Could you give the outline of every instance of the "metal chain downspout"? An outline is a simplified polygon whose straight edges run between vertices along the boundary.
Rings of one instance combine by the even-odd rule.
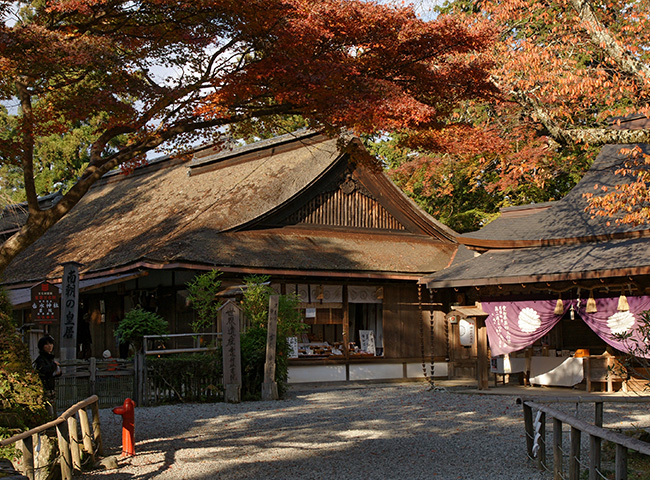
[[[421,357],[422,367],[424,378],[428,380],[427,372],[425,355],[424,334],[424,330],[422,318],[423,311],[422,302],[422,285],[418,283],[418,297],[419,319],[420,342],[421,352]]]
[[[431,388],[435,388],[434,376],[435,368],[434,363],[435,327],[434,302],[432,289],[429,289],[430,313],[429,311],[430,319],[430,347],[431,351],[430,368],[430,379],[429,381]]]

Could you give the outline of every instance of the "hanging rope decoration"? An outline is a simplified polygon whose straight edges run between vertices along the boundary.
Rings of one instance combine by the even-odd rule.
[[[434,358],[432,353],[430,361],[430,375],[427,371],[427,365],[425,351],[423,314],[422,295],[422,289],[420,284],[418,284],[418,296],[419,314],[420,312],[419,321],[421,354],[422,368],[424,377],[429,384],[431,390],[435,389],[434,372]],[[427,312],[430,318],[430,334],[431,348],[433,352],[434,338],[434,321],[433,310],[432,291],[429,292],[430,302],[430,311]]]
[[[430,363],[430,378],[429,382],[431,386],[431,388],[435,388],[434,379],[435,366],[434,363],[434,357],[435,323],[433,295],[432,289],[429,289],[430,313],[429,311],[430,321],[430,346],[431,350]]]
[[[422,318],[423,309],[422,302],[422,285],[418,283],[418,295],[419,317],[420,345],[421,349],[421,354],[422,368],[424,377],[428,380],[427,373],[425,356],[424,333],[424,328]]]

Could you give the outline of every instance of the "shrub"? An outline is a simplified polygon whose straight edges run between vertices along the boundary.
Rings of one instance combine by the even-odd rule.
[[[28,350],[19,337],[11,313],[11,306],[4,291],[0,290],[0,438],[7,438],[17,433],[47,422],[49,418],[44,404],[43,387],[38,376],[32,367]],[[0,447],[0,457],[12,458],[13,447]]]
[[[198,275],[190,282],[186,284],[190,294],[188,298],[197,314],[197,317],[191,325],[193,332],[199,333],[212,326],[216,318],[221,303],[214,298],[221,287],[222,282],[217,278],[223,273],[217,270],[211,271]]]
[[[267,284],[269,276],[250,276],[245,279],[246,287],[243,300],[243,309],[252,326],[241,336],[242,372],[242,400],[248,400],[261,399],[261,387],[264,380],[264,366],[266,358],[266,349],[269,297],[277,293]],[[295,295],[279,295],[275,378],[279,396],[283,397],[287,390],[289,345],[285,338],[299,334],[307,327],[302,322],[299,306],[299,297]]]
[[[126,314],[124,319],[120,323],[116,331],[118,338],[121,343],[128,343],[132,344],[137,352],[142,351],[143,339],[144,335],[166,335],[168,332],[168,323],[158,314],[144,310],[139,306]]]

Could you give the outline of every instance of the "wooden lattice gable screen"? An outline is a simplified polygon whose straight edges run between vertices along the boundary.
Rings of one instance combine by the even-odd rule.
[[[388,230],[405,230],[404,226],[385,209],[371,193],[347,171],[344,178],[337,182],[330,182],[324,190],[314,195],[295,211],[286,217],[282,223],[286,225],[306,224]]]

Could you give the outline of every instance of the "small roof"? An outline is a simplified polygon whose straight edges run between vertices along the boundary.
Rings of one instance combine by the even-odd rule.
[[[564,245],[515,249],[494,249],[486,252],[476,258],[422,278],[420,282],[426,284],[428,288],[443,288],[549,282],[568,280],[591,279],[644,274],[650,273],[650,241],[646,238],[637,238],[598,242],[581,243],[570,245]]]
[[[650,231],[646,225],[637,226],[611,221],[609,226],[602,217],[594,218],[586,211],[587,201],[583,194],[594,192],[594,185],[612,187],[625,182],[625,177],[614,174],[628,157],[620,151],[635,145],[606,145],[601,151],[591,168],[571,192],[560,201],[504,209],[502,216],[478,231],[458,236],[459,242],[486,252],[469,260],[454,263],[448,268],[424,277],[419,281],[431,288],[461,287],[516,284],[607,278],[650,273]],[[638,145],[646,153],[650,153],[649,145]]]
[[[147,275],[147,272],[141,272],[116,275],[108,275],[100,277],[83,279],[79,281],[79,288],[80,292],[85,292],[115,284],[124,282]],[[18,288],[8,289],[7,294],[11,303],[15,307],[22,307],[28,305],[31,301],[31,290],[33,286]],[[60,290],[60,285],[55,284],[55,287]]]
[[[560,201],[504,209],[501,216],[478,231],[460,235],[457,240],[468,246],[491,248],[497,247],[502,248],[560,243],[566,243],[567,239],[594,239],[598,237],[611,237],[635,231],[648,231],[648,226],[634,226],[627,224],[617,224],[612,221],[610,225],[600,217],[593,218],[586,210],[588,203],[584,193],[595,193],[594,185],[611,188],[618,184],[625,183],[625,177],[614,173],[628,157],[620,151],[625,148],[631,148],[631,145],[605,145],[592,166],[577,185]],[[650,153],[650,145],[639,145],[645,153]]]
[[[471,306],[458,306],[452,305],[451,307],[452,311],[447,316],[451,316],[459,313],[462,318],[473,317],[479,317],[488,316],[488,313],[484,312],[481,307],[477,305]]]

